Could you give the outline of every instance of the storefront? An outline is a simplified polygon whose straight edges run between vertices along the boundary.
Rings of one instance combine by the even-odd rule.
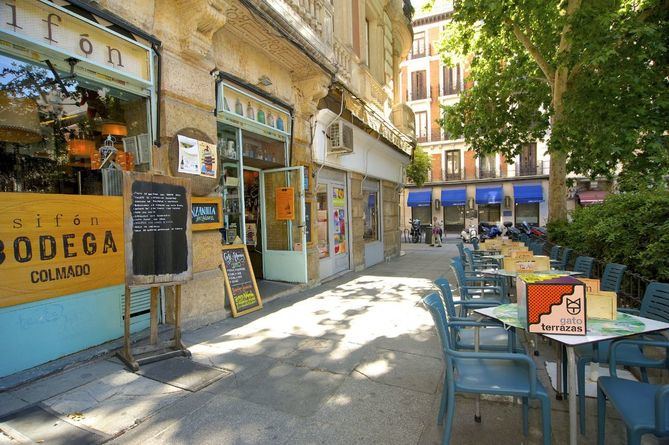
[[[307,259],[305,221],[305,167],[289,167],[292,118],[292,111],[288,106],[273,98],[259,94],[231,80],[220,80],[217,90],[218,150],[220,166],[222,173],[220,187],[223,203],[224,215],[223,241],[228,244],[245,243],[257,278],[298,283],[307,283]]]
[[[0,31],[0,193],[12,192],[0,199],[1,203],[16,202],[12,221],[0,222],[1,245],[8,246],[11,240],[24,240],[18,256],[0,263],[0,337],[14,340],[4,342],[0,354],[11,359],[0,362],[0,377],[118,337],[122,335],[123,274],[108,273],[96,282],[96,270],[123,271],[122,233],[115,232],[124,220],[118,197],[74,198],[70,195],[120,195],[121,171],[147,171],[151,168],[156,119],[156,98],[153,45],[159,42],[136,29],[128,29],[92,15],[79,16],[75,7],[42,1],[18,0],[1,10]],[[148,291],[136,291],[132,297],[133,328],[137,330],[147,326]],[[12,288],[8,283],[11,274],[31,273],[32,283],[40,289],[31,294],[20,287]],[[103,251],[110,255],[98,259]],[[81,232],[87,224],[91,230]],[[62,244],[56,242],[62,235]]]
[[[411,218],[420,220],[422,224],[432,224],[432,189],[429,190],[410,190],[407,199],[407,206],[411,208]]]
[[[466,189],[462,188],[460,189],[444,189],[441,193],[441,204],[443,208],[443,215],[444,229],[446,233],[450,232],[459,233],[465,228],[465,207],[467,199],[466,193]]]
[[[496,187],[476,187],[476,203],[478,206],[478,223],[500,224],[501,220],[501,205],[503,198],[503,190],[501,186]]]
[[[540,203],[544,202],[543,195],[543,189],[541,184],[523,184],[513,186],[514,192],[514,204],[515,210],[514,214],[515,224],[526,222],[530,225],[540,225]]]
[[[317,174],[318,187],[316,195],[317,211],[317,227],[319,262],[319,275],[321,279],[337,274],[350,269],[349,228],[349,213],[348,182],[346,173],[335,169],[323,168]]]

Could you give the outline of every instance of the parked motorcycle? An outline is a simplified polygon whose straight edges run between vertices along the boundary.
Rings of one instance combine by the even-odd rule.
[[[483,222],[479,224],[479,229],[480,237],[482,240],[494,238],[502,234],[502,230],[496,225]]]
[[[467,228],[462,230],[461,235],[461,239],[466,243],[473,243],[475,239],[477,243],[479,240],[476,225],[472,224]]]
[[[411,241],[414,243],[419,243],[421,239],[422,234],[421,227],[421,221],[418,219],[414,219],[410,220],[411,227],[410,232]]]

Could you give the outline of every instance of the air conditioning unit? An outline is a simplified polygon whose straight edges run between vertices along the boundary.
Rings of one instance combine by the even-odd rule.
[[[330,125],[327,136],[328,137],[327,152],[329,154],[347,154],[353,152],[353,128],[342,120],[338,120]]]

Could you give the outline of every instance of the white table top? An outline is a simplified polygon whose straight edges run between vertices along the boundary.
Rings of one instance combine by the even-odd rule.
[[[587,332],[586,336],[542,334],[546,337],[569,346],[573,346],[620,338],[627,336],[669,329],[669,323],[662,322],[619,312],[617,320],[608,320],[589,318],[587,322]],[[525,329],[518,318],[517,311],[517,304],[513,303],[494,307],[475,309],[476,313],[501,321],[506,325],[518,328]]]

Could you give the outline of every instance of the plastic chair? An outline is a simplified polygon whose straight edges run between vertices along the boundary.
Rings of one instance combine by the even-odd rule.
[[[592,278],[592,272],[594,264],[594,258],[585,256],[578,256],[575,261],[573,271],[579,272],[581,273],[581,277],[586,278]]]
[[[479,251],[480,249],[480,244],[478,240],[478,239],[474,238],[471,243],[475,251]]]
[[[554,245],[551,249],[549,255],[550,260],[557,260],[559,259],[560,247],[559,245]]]
[[[543,242],[538,241],[530,245],[532,246],[530,248],[530,249],[534,255],[543,255],[545,243]]]
[[[458,249],[460,258],[463,262],[466,262],[467,260],[466,255],[464,249],[464,244],[461,242],[457,242],[456,245]]]
[[[494,325],[486,324],[485,328],[479,329],[479,348],[482,350],[503,351],[524,350],[515,342],[515,334],[512,329],[507,331],[501,323],[491,323]],[[500,305],[500,302],[496,300],[454,300],[449,281],[444,278],[439,278],[433,282],[440,291],[443,303],[450,320],[461,320],[478,321],[476,320],[459,316],[455,306],[460,306],[462,313],[469,309],[483,308]],[[453,343],[457,349],[475,350],[475,333],[474,329],[456,328],[453,333]]]
[[[613,263],[608,263],[605,267],[605,269],[601,279],[600,289],[604,291],[610,291],[619,292],[621,288],[621,285],[625,270],[627,269],[627,266],[621,264]]]
[[[622,379],[618,379],[616,373],[616,363],[617,350],[627,346],[640,347],[646,345],[651,345],[657,347],[663,347],[669,351],[669,342],[650,342],[634,340],[621,340],[613,344],[611,348],[609,366],[613,377],[602,377],[598,379],[598,394],[597,398],[598,410],[598,434],[597,441],[598,445],[605,445],[606,402],[607,398],[620,415],[626,427],[628,445],[639,445],[643,435],[649,433],[659,437],[669,437],[669,385],[662,386]]]
[[[460,297],[465,300],[476,298],[483,298],[496,300],[501,303],[508,303],[508,301],[503,280],[497,277],[485,276],[479,274],[475,272],[466,272],[462,263],[458,258],[452,259],[452,268],[456,277]]]
[[[551,265],[555,267],[556,269],[561,270],[566,270],[568,265],[569,260],[573,251],[574,250],[570,248],[567,247],[563,248],[559,260],[551,260]]]
[[[576,348],[577,359],[577,377],[579,408],[580,433],[585,434],[585,368],[588,363],[605,363],[609,361],[610,350],[614,342],[608,341],[598,342],[595,347],[591,345],[584,345]],[[651,282],[645,291],[640,310],[621,309],[620,311],[639,316],[669,323],[669,283]],[[669,366],[669,357],[662,360],[651,358],[645,355],[642,348],[637,345],[625,343],[624,346],[620,346],[617,354],[618,362],[627,366],[639,367],[643,382],[648,382],[647,368],[664,368]]]
[[[545,388],[537,379],[536,366],[532,359],[524,354],[512,353],[468,352],[456,350],[452,344],[449,330],[457,327],[476,326],[474,321],[449,321],[441,299],[437,293],[432,293],[422,300],[432,316],[442,344],[442,350],[446,371],[439,412],[437,420],[439,424],[445,423],[442,444],[449,444],[453,425],[456,393],[508,395],[522,398],[523,416],[523,432],[526,436],[528,431],[529,398],[540,400],[543,425],[543,445],[551,444],[551,403]]]

